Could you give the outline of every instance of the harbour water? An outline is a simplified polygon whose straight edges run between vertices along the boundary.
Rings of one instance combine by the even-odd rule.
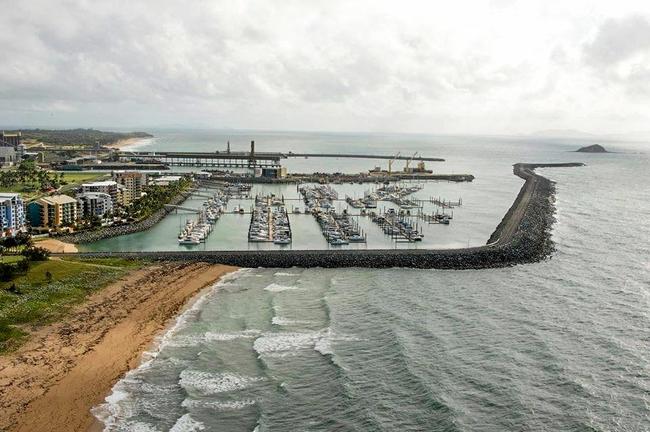
[[[375,151],[393,152],[397,145],[450,160],[440,165],[440,172],[470,172],[478,177],[473,184],[443,186],[462,189],[464,205],[456,224],[484,243],[517,194],[522,182],[511,174],[513,162],[585,162],[587,167],[540,170],[557,182],[557,220],[552,233],[557,250],[552,259],[536,264],[479,271],[336,269],[244,269],[221,281],[181,317],[143,364],[118,383],[106,403],[94,410],[109,431],[291,431],[394,431],[398,430],[483,431],[644,431],[650,423],[650,364],[648,356],[650,321],[650,181],[646,175],[650,160],[632,144],[606,142],[604,146],[622,153],[591,155],[568,152],[584,144],[576,141],[547,141],[478,137],[348,136],[318,135],[305,138],[305,145],[351,152],[370,144]],[[343,160],[331,169],[344,171]],[[297,147],[303,136],[288,141]],[[199,137],[186,143],[199,146]]]

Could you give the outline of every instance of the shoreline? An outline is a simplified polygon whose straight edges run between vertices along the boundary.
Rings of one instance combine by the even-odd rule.
[[[127,138],[125,139],[121,139],[117,141],[107,145],[105,147],[116,150],[122,150],[128,147],[136,146],[147,140],[152,138]]]
[[[0,388],[7,391],[0,392],[0,430],[13,431],[47,430],[54,432],[74,430],[101,430],[101,425],[91,412],[92,408],[102,404],[116,383],[123,375],[141,364],[143,353],[152,348],[177,316],[196,300],[204,291],[224,276],[238,268],[218,264],[198,263],[158,263],[135,271],[92,294],[81,304],[75,307],[60,321],[33,329],[29,340],[15,352],[0,357]]]

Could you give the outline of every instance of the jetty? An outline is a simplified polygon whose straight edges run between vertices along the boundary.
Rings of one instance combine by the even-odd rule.
[[[535,172],[536,168],[576,167],[585,165],[580,163],[546,164],[530,164],[518,163],[513,166],[513,173],[525,181],[514,202],[485,245],[476,247],[453,249],[395,249],[323,250],[249,251],[141,252],[110,252],[76,253],[80,257],[120,257],[128,259],[147,259],[165,261],[195,261],[219,263],[251,268],[260,267],[281,268],[294,267],[357,267],[380,268],[403,267],[449,269],[477,269],[503,267],[540,261],[550,256],[554,249],[550,231],[554,220],[554,201],[555,189],[554,182]]]

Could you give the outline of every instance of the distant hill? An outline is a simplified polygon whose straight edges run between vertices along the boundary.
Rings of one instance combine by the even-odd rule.
[[[602,146],[598,144],[582,147],[579,149],[575,151],[577,152],[590,153],[608,153],[608,151]]]
[[[128,132],[126,133],[101,131],[92,129],[47,130],[45,129],[30,129],[21,131],[23,139],[36,141],[51,145],[70,145],[93,146],[98,142],[101,146],[113,144],[118,141],[133,138],[147,138],[153,136],[145,132]]]

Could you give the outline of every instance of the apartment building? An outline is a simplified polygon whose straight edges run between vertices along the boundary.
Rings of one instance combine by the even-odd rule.
[[[146,184],[146,175],[139,172],[118,172],[114,174],[114,179],[118,184],[123,186],[121,200],[121,204],[125,206],[129,205],[141,197],[144,187]]]
[[[17,193],[0,193],[0,226],[2,231],[0,234],[2,237],[13,236],[22,231],[25,231],[25,224],[26,224],[24,203],[21,195]]]
[[[102,193],[110,195],[112,202],[113,208],[118,207],[116,206],[122,202],[120,189],[121,189],[116,181],[101,181],[99,182],[85,183],[81,185],[81,193]]]
[[[65,195],[55,195],[41,198],[34,202],[30,203],[27,207],[27,216],[30,223],[33,227],[52,227],[54,228],[74,224],[78,220],[77,211],[77,200]]]
[[[101,218],[105,217],[113,212],[113,204],[111,196],[105,193],[95,192],[88,192],[76,195],[78,207],[77,211],[80,218],[90,218],[94,216]]]

